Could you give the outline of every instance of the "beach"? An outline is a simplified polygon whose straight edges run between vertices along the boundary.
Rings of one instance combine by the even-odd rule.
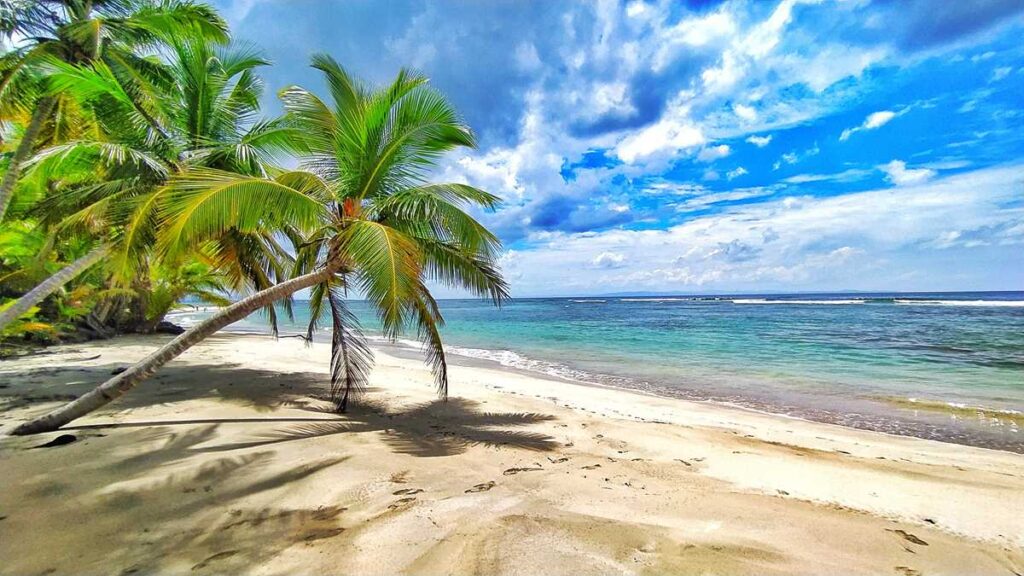
[[[252,335],[221,334],[195,347],[120,400],[56,433],[21,438],[3,434],[17,423],[81,394],[166,341],[166,337],[128,337],[52,348],[33,356],[0,362],[0,476],[0,574],[252,573],[257,574],[333,573],[628,574],[1024,574],[1024,455],[850,428],[731,407],[558,380],[478,362],[451,366],[451,398],[438,400],[429,369],[416,358],[379,348],[368,391],[346,415],[332,414],[325,399],[330,345]],[[40,448],[64,433],[77,437],[69,444]]]

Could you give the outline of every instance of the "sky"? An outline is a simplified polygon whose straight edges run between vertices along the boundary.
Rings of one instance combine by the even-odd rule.
[[[366,82],[385,83],[403,66],[420,70],[451,99],[479,138],[479,148],[450,154],[437,168],[436,181],[465,182],[502,196],[503,206],[477,216],[503,240],[502,268],[516,297],[621,293],[738,293],[863,290],[882,291],[1024,290],[1024,42],[1024,2],[1013,0],[688,1],[422,1],[214,0],[232,24],[237,39],[259,44],[275,65],[265,70],[267,112],[280,112],[275,92],[294,83],[322,92],[319,74],[308,67],[310,54],[326,51]],[[458,295],[440,287],[439,296]]]

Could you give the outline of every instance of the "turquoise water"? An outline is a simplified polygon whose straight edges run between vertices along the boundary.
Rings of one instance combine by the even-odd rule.
[[[708,400],[843,425],[1015,451],[1024,453],[1024,320],[1024,292],[932,294],[858,294],[637,298],[518,299],[499,309],[476,300],[449,300],[440,302],[447,323],[443,333],[450,352],[556,376],[698,400]],[[362,301],[351,304],[371,335],[377,324]],[[283,332],[299,332],[309,314],[300,301],[295,324],[284,327]],[[232,328],[246,330],[265,330],[264,320],[255,315]]]

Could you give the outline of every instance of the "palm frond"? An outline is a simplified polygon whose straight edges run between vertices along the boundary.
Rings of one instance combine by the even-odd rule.
[[[161,210],[163,251],[169,253],[182,250],[198,241],[210,239],[233,229],[248,232],[276,230],[286,225],[314,228],[324,218],[324,207],[316,195],[327,193],[319,188],[320,180],[305,172],[287,172],[274,179],[247,177],[224,171],[208,169],[192,169],[172,179],[168,185],[167,199]]]
[[[418,240],[424,255],[424,269],[426,278],[452,288],[467,290],[476,296],[490,299],[498,307],[511,297],[509,286],[492,258],[469,252],[441,242],[425,239]]]
[[[450,244],[456,244],[466,250],[493,258],[500,252],[501,244],[494,234],[463,210],[461,206],[470,203],[477,203],[489,208],[497,205],[497,197],[472,187],[458,184],[437,184],[401,190],[385,197],[376,199],[370,204],[370,209],[379,220],[400,228],[418,237],[424,237]]]
[[[406,320],[405,305],[415,292],[421,275],[420,253],[414,241],[396,230],[376,222],[361,220],[356,220],[347,224],[340,237],[340,251],[344,259],[352,262],[352,266],[358,277],[358,286],[365,297],[377,309],[384,335],[392,339],[397,338]]]
[[[331,380],[330,397],[339,411],[345,411],[350,398],[364,391],[373,365],[373,356],[357,319],[347,307],[344,300],[336,289],[328,289],[328,296],[333,324],[332,341]]]
[[[445,324],[437,303],[424,286],[420,285],[412,301],[412,306],[416,320],[418,335],[424,346],[426,361],[431,367],[438,393],[446,400],[448,396],[448,368],[440,328]]]

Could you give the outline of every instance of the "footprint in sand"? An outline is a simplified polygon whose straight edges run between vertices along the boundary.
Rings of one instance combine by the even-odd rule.
[[[202,569],[206,567],[211,563],[231,557],[239,552],[236,550],[229,550],[214,554],[199,563],[195,564],[192,568],[193,571]]]
[[[507,476],[514,475],[522,472],[535,471],[540,471],[544,469],[540,467],[518,467],[516,468],[510,468],[505,470],[502,474]]]
[[[469,493],[476,493],[489,491],[497,484],[493,481],[488,481],[488,482],[476,485],[469,489],[464,492]]]
[[[393,492],[393,495],[411,495],[418,494],[424,492],[424,489],[412,488],[408,488],[406,489],[401,489]]]
[[[915,535],[900,529],[888,529],[886,530],[894,533],[900,536],[904,539],[914,544],[928,546],[928,543]]]
[[[334,537],[345,531],[345,529],[340,527],[335,528],[328,528],[311,530],[303,536],[303,540],[307,542]]]
[[[570,459],[567,457],[561,457],[557,458],[547,457],[550,463],[555,464],[567,462]]]
[[[406,497],[408,498],[403,498],[396,501],[387,507],[390,511],[410,504],[416,501],[416,497]]]
[[[587,470],[593,470],[601,467],[601,465],[599,464],[592,464],[594,465],[583,466],[582,469]]]
[[[904,566],[897,566],[893,568],[897,573],[906,576],[921,576],[923,572]]]

